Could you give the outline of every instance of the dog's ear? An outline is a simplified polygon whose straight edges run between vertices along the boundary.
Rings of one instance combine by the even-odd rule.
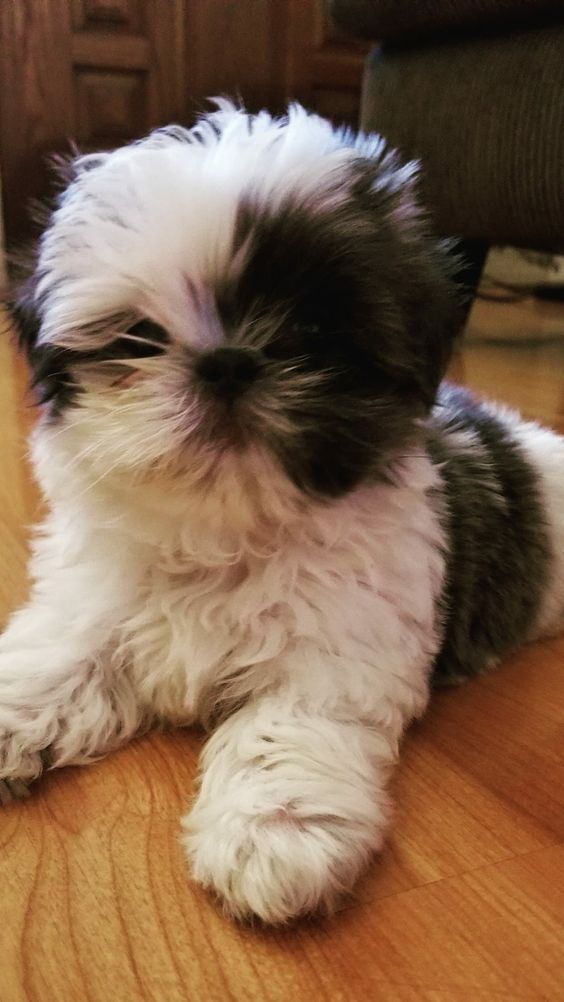
[[[74,398],[76,388],[67,367],[67,351],[63,348],[38,343],[41,326],[41,312],[34,293],[35,280],[31,278],[19,288],[11,303],[11,311],[16,331],[17,344],[27,360],[31,376],[30,385],[38,404],[50,403],[52,416],[59,415]]]
[[[55,413],[61,409],[68,394],[69,376],[65,369],[64,350],[38,343],[41,327],[41,308],[36,295],[37,278],[34,270],[36,262],[34,253],[17,258],[15,268],[19,277],[14,283],[8,295],[8,306],[13,322],[17,346],[26,359],[30,372],[30,384],[38,403],[43,404],[52,400]]]
[[[427,405],[432,405],[439,384],[450,360],[456,337],[460,332],[464,316],[462,291],[455,281],[460,264],[454,252],[454,242],[440,239],[434,235],[427,215],[420,207],[418,195],[418,164],[412,163],[402,164],[396,152],[388,150],[378,137],[367,137],[360,142],[360,150],[365,154],[355,163],[354,194],[381,233],[374,233],[386,250],[386,272],[403,319],[405,345],[401,345],[405,360],[411,359],[412,377]]]
[[[453,242],[435,240],[424,227],[413,236],[405,262],[405,272],[399,286],[402,309],[420,386],[425,400],[430,407],[434,402],[437,390],[451,359],[456,340],[462,329],[464,314],[461,290],[454,280],[457,266]]]
[[[10,255],[11,270],[13,277],[8,296],[8,305],[16,328],[18,345],[20,349],[26,356],[32,368],[38,352],[38,341],[41,324],[41,310],[36,297],[37,285],[38,251],[40,236],[35,241],[18,249]],[[57,205],[65,190],[78,177],[81,158],[78,148],[72,143],[69,153],[53,154],[49,159],[55,189],[50,197],[43,200],[32,200],[29,205],[29,214],[36,233],[40,235],[49,225],[53,210]]]
[[[32,366],[37,349],[37,345],[41,324],[40,312],[35,299],[35,282],[32,276],[16,287],[10,298],[10,310],[15,326],[18,346]]]

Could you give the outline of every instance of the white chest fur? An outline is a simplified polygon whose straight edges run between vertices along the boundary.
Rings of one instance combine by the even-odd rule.
[[[186,721],[220,712],[222,700],[231,705],[266,689],[290,685],[298,673],[302,698],[360,708],[366,718],[385,718],[392,704],[409,717],[425,708],[427,670],[441,642],[436,603],[444,578],[444,541],[433,493],[437,475],[427,459],[411,458],[402,469],[398,485],[365,488],[331,505],[314,507],[282,529],[249,535],[240,550],[214,562],[180,548],[161,553],[155,547],[131,613],[121,626],[119,643],[135,676],[135,684],[144,701],[166,720]]]

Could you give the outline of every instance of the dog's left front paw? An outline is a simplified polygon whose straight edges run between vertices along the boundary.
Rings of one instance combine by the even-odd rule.
[[[341,817],[307,815],[291,806],[258,816],[231,809],[223,811],[217,803],[212,810],[199,806],[183,820],[184,840],[195,879],[222,899],[227,912],[239,920],[256,916],[268,924],[281,924],[313,911],[332,911],[340,897],[351,889],[375,845],[375,832],[358,831],[358,824]]]

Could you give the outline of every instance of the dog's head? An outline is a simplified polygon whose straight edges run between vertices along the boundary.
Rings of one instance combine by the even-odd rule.
[[[429,409],[448,360],[457,323],[456,305],[442,248],[429,235],[413,198],[413,165],[403,166],[378,137],[354,136],[295,106],[279,121],[264,113],[252,116],[224,101],[217,108],[190,131],[172,126],[113,153],[81,156],[72,164],[72,176],[42,238],[35,277],[20,302],[22,334],[46,408],[45,421],[81,430],[74,438],[97,476],[125,471],[154,476],[160,470],[198,469],[209,478],[227,456],[242,455],[251,448],[269,455],[297,488],[316,497],[340,496],[365,479],[384,477],[393,459],[409,446]]]

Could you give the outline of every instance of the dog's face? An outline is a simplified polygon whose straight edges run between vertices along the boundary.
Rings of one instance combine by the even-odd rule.
[[[250,449],[269,455],[298,489],[317,498],[342,495],[361,481],[386,475],[390,462],[411,443],[434,398],[456,330],[456,311],[441,249],[428,237],[413,204],[412,167],[401,167],[378,138],[357,138],[296,107],[280,122],[263,113],[255,118],[224,103],[192,130],[170,128],[114,153],[82,157],[41,241],[36,277],[21,304],[24,338],[47,409],[46,421],[76,429],[76,445],[98,476],[121,471],[152,477],[165,470],[197,470],[209,478],[227,456],[242,456]]]

